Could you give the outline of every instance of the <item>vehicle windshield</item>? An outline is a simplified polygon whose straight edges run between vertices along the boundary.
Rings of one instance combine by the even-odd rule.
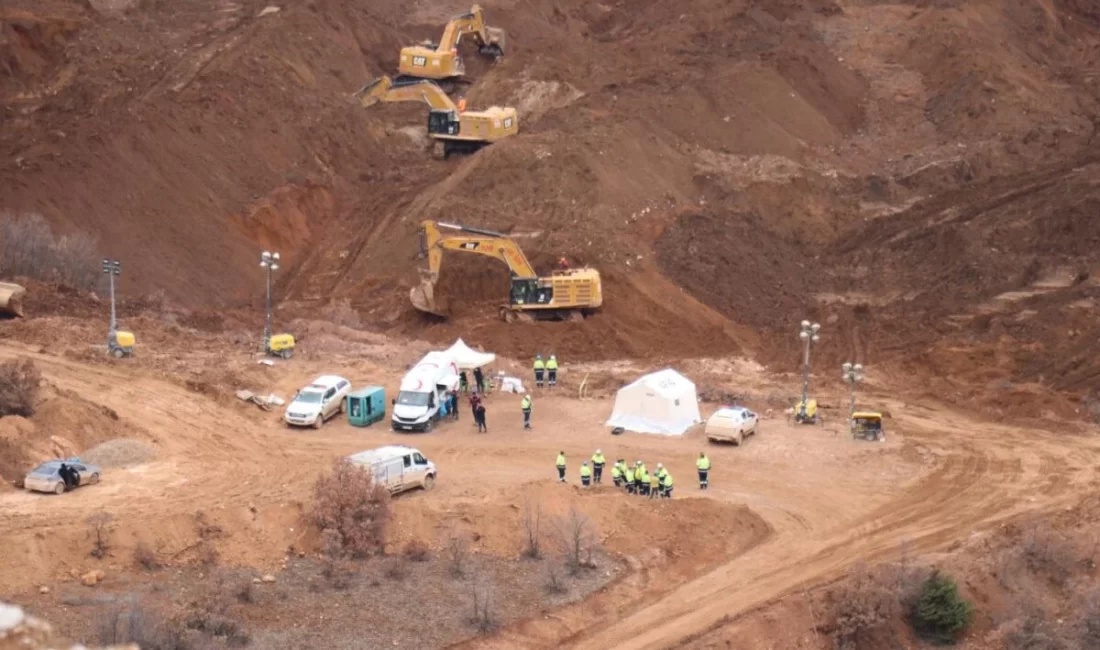
[[[32,474],[37,475],[49,476],[55,474],[58,470],[60,466],[55,463],[45,463],[40,465],[31,472]]]
[[[315,391],[302,391],[297,396],[294,401],[301,403],[312,404],[320,403],[322,400],[323,393]]]
[[[398,396],[397,403],[401,405],[416,406],[427,406],[429,403],[431,393],[425,392],[401,391]]]

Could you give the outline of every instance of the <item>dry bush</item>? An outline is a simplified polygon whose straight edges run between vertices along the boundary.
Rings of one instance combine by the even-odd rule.
[[[251,638],[247,630],[236,621],[230,618],[205,610],[193,612],[186,618],[186,628],[198,631],[209,637],[223,639],[229,646],[245,646],[250,642]],[[141,650],[145,650],[143,645]]]
[[[190,646],[180,626],[172,621],[162,618],[135,602],[131,607],[117,609],[103,614],[98,622],[100,643],[106,645],[135,644],[143,650],[189,650]]]
[[[47,222],[39,214],[28,214],[17,217],[9,212],[0,213],[0,275],[24,276],[47,281],[55,281],[80,289],[89,290],[94,289],[101,276],[101,260],[95,240],[83,234],[68,235],[56,238]]]
[[[162,565],[158,556],[154,549],[144,542],[139,542],[133,550],[133,557],[135,564],[149,571],[160,569]]]
[[[31,359],[20,359],[0,363],[0,417],[14,415],[29,417],[34,414],[38,398],[39,384],[41,380],[41,374]]]
[[[557,595],[567,592],[567,587],[562,578],[559,565],[556,561],[547,562],[547,578],[544,586],[548,594]]]
[[[571,575],[575,575],[583,568],[594,568],[591,556],[598,542],[594,525],[588,517],[573,505],[567,514],[556,519],[554,524],[565,565]]]
[[[1009,630],[1003,637],[1005,650],[1075,650],[1077,646],[1063,636],[1066,631],[1064,627],[1055,625],[1051,620],[1041,613],[1034,613],[1012,623]]]
[[[1073,543],[1041,525],[1035,525],[1025,531],[1021,541],[1020,552],[1028,569],[1035,574],[1045,576],[1056,586],[1063,586],[1075,572],[1082,555]]]
[[[460,578],[465,575],[470,544],[468,537],[456,529],[452,529],[447,538],[444,549],[447,558],[450,571],[453,577]]]
[[[113,527],[113,516],[105,512],[100,512],[89,516],[85,521],[88,528],[88,536],[92,539],[93,547],[89,554],[92,557],[99,559],[106,557],[110,552],[110,544],[109,539],[111,531]]]
[[[239,583],[235,591],[234,596],[239,603],[246,604],[253,604],[255,601],[255,594],[252,581],[247,579]]]
[[[853,576],[831,593],[828,623],[832,631],[836,650],[864,650],[890,646],[894,641],[893,623],[901,618],[902,610],[896,593],[865,568],[854,569]]]
[[[336,590],[341,591],[350,587],[352,581],[353,573],[351,565],[346,560],[337,558],[330,557],[325,560],[322,569],[322,574],[329,586]]]
[[[475,577],[471,582],[472,612],[470,623],[481,633],[487,633],[496,628],[496,617],[494,613],[493,601],[494,591],[491,584],[488,580]]]
[[[408,542],[405,546],[403,554],[408,560],[416,562],[427,562],[430,558],[430,550],[426,543],[419,539],[415,539]]]
[[[386,529],[391,517],[391,496],[383,486],[374,484],[370,472],[342,457],[334,462],[331,473],[319,477],[315,485],[314,509],[312,514],[314,522],[343,554],[359,558],[381,553],[384,547]]]
[[[383,572],[384,577],[395,582],[403,582],[408,576],[408,568],[403,560],[399,558],[395,558],[387,563]]]
[[[541,501],[536,497],[529,494],[524,497],[523,524],[525,534],[525,547],[522,555],[531,559],[539,559],[541,555],[541,534],[542,516]]]

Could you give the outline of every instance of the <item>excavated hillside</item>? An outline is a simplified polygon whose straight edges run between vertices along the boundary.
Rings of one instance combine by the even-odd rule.
[[[271,247],[285,256],[276,291],[286,310],[315,311],[334,298],[348,298],[369,325],[440,341],[459,334],[514,355],[550,348],[575,357],[674,357],[747,353],[789,368],[796,357],[792,325],[807,314],[822,320],[832,341],[819,359],[894,362],[919,377],[936,376],[933,392],[993,391],[1011,403],[1019,388],[990,385],[1002,379],[1087,394],[1100,370],[1085,352],[1096,334],[1099,167],[1091,159],[1100,97],[1100,14],[1085,0],[703,0],[588,3],[577,0],[484,3],[489,23],[507,29],[509,48],[503,61],[490,65],[462,44],[472,83],[463,93],[472,108],[495,104],[518,108],[521,134],[467,157],[433,161],[426,151],[425,108],[412,103],[361,108],[349,95],[371,77],[394,71],[399,46],[435,36],[461,3],[315,0],[286,5],[248,0],[11,0],[0,11],[0,179],[3,209],[40,212],[60,229],[95,233],[104,252],[126,260],[123,292],[157,293],[196,308],[240,306],[254,300],[260,281],[257,251]],[[416,223],[431,217],[514,233],[536,266],[545,270],[562,255],[603,272],[607,307],[584,323],[504,325],[495,310],[507,289],[507,271],[489,260],[446,257],[441,288],[456,309],[445,323],[413,311],[406,296],[417,279]]]

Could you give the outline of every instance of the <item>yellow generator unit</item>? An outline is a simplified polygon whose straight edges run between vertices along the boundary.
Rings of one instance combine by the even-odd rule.
[[[116,358],[120,358],[132,355],[135,342],[135,336],[132,332],[126,331],[117,331],[109,338],[108,347],[109,353]]]
[[[285,333],[273,335],[269,339],[267,352],[272,355],[287,359],[291,358],[295,344],[295,340],[292,334]]]

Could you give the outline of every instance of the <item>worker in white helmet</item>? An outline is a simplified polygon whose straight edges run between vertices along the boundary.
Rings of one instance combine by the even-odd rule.
[[[593,479],[595,484],[601,484],[602,472],[606,462],[601,450],[597,449],[591,458],[594,471]]]

